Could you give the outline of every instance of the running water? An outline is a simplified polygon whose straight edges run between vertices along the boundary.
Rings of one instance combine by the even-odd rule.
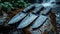
[[[50,1],[51,0],[43,0],[43,3],[46,3]]]
[[[48,3],[55,2],[55,0],[43,0],[43,3]]]
[[[56,4],[52,2],[55,2],[55,0],[43,0],[42,5],[46,7],[48,6],[52,7],[52,6]]]

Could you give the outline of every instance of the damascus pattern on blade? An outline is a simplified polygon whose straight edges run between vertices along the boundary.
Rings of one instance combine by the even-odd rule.
[[[29,6],[22,11],[15,15],[13,18],[15,18],[21,14],[23,12],[25,12],[28,13],[26,12],[34,7],[36,6],[32,5],[30,6]]]
[[[53,8],[49,7],[46,7],[46,9],[42,11],[43,16],[44,15],[47,15],[51,10]]]
[[[17,17],[22,13],[24,12],[20,12],[16,14],[12,19],[16,18]]]
[[[23,12],[27,12],[32,9],[36,7],[33,5],[31,5],[29,6],[23,10]]]
[[[22,21],[18,26],[17,29],[20,29],[25,27],[32,23],[37,17],[37,16],[33,14],[30,14],[23,20]]]
[[[38,6],[33,12],[34,13],[40,13],[41,10],[43,10],[44,6],[42,5]]]
[[[40,15],[36,20],[32,26],[30,27],[33,29],[35,29],[39,27],[47,20],[47,16]]]
[[[28,14],[23,13],[19,14],[11,19],[8,23],[8,24],[12,24],[16,23],[25,17],[25,16]]]

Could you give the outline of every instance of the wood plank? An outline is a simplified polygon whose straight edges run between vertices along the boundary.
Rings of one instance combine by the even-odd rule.
[[[55,34],[58,34],[57,26],[56,21],[55,14],[56,13],[52,12],[48,15],[50,15],[51,23],[53,27],[55,32],[57,33]]]

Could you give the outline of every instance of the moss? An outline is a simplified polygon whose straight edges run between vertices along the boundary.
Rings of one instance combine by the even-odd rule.
[[[8,13],[9,13],[16,8],[25,8],[31,4],[24,2],[24,0],[0,0],[0,9],[6,12],[8,11]],[[7,10],[10,9],[9,11]]]

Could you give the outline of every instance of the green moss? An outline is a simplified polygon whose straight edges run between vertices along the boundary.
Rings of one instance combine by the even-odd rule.
[[[10,12],[16,8],[21,8],[19,7],[24,8],[30,5],[29,3],[24,2],[24,0],[0,0],[0,9],[3,9],[1,10],[8,12],[6,11]],[[9,11],[7,10],[10,9]],[[3,1],[4,1],[4,2],[3,3]]]

